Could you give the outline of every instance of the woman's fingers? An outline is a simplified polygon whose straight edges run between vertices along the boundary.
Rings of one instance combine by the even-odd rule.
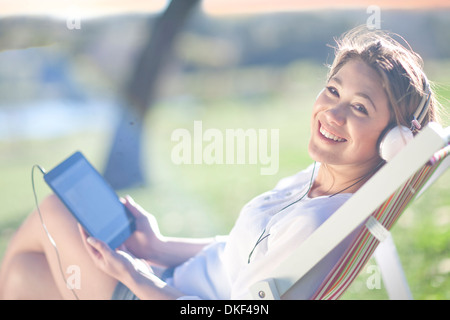
[[[96,266],[101,270],[120,281],[127,278],[127,276],[134,272],[149,273],[150,268],[143,260],[137,259],[122,245],[121,247],[116,250],[111,249],[105,242],[90,236],[86,232],[80,225],[79,228],[80,232],[87,251]]]
[[[93,256],[94,261],[99,267],[104,268],[109,264],[107,263],[111,260],[112,254],[112,253],[108,246],[101,241],[96,239],[92,237],[88,237],[86,240],[89,246],[88,247],[88,251],[90,254],[92,258]]]
[[[103,242],[93,237],[88,237],[87,239],[87,243],[95,249],[103,256],[111,255],[111,249]]]
[[[96,265],[100,266],[104,266],[106,259],[112,255],[112,251],[106,244],[99,240],[89,236],[82,226],[78,224],[78,227],[84,244],[89,254],[94,261]]]
[[[136,218],[146,217],[146,216],[148,213],[138,204],[134,201],[131,196],[128,195],[124,198],[119,199],[121,200],[121,201],[125,206],[133,215]]]
[[[89,236],[83,227],[79,224],[78,223],[78,227],[82,240],[82,241],[86,248],[87,246],[88,248],[87,239]]]

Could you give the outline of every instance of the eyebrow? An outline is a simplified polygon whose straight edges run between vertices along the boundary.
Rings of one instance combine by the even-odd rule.
[[[370,96],[362,92],[358,92],[354,94],[358,96],[359,96],[369,101],[372,105],[375,110],[376,112],[377,110],[376,105],[370,97]],[[343,83],[341,79],[335,76],[331,78],[330,81],[332,80],[336,81],[341,87],[343,84]]]

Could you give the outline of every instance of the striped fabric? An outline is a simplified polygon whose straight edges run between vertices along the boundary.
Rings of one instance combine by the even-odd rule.
[[[370,233],[366,227],[362,227],[355,239],[311,299],[319,299],[334,300],[339,298],[350,285],[360,272],[371,257],[379,243],[379,241]],[[450,144],[436,153],[429,162],[425,165],[417,172],[400,188],[385,201],[371,216],[376,219],[389,231],[393,225],[417,193],[425,184],[445,158],[450,153]]]
[[[450,152],[450,144],[448,145],[433,155],[433,156],[429,161],[428,165],[433,165],[437,162],[443,160]]]

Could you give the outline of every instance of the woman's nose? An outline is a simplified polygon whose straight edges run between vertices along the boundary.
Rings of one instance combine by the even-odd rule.
[[[334,125],[340,126],[344,125],[346,120],[346,110],[345,105],[342,103],[333,106],[326,110],[325,114],[326,116],[327,121],[331,124],[336,124]]]

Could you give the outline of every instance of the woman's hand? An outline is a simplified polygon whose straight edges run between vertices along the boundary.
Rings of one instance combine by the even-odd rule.
[[[121,199],[122,202],[134,217],[135,219],[136,229],[134,233],[126,240],[124,244],[128,251],[131,252],[134,256],[151,261],[155,259],[155,254],[162,240],[162,236],[160,233],[158,225],[155,217],[146,211],[133,200],[130,196]]]
[[[89,236],[83,228],[79,226],[80,233],[83,241],[88,252],[96,266],[101,270],[112,277],[122,282],[124,282],[133,277],[139,272],[142,273],[147,273],[152,272],[150,268],[144,261],[137,259],[131,254],[122,249],[112,250],[107,244],[102,241]]]
[[[185,238],[165,237],[161,235],[157,222],[154,216],[147,212],[141,207],[129,196],[121,200],[135,218],[136,230],[124,243],[128,251],[132,253],[136,257],[144,259],[152,265],[156,265],[162,267],[174,267],[188,260],[200,251],[207,245],[213,242],[214,238],[191,239]]]
[[[81,226],[79,226],[81,235],[88,252],[96,266],[105,273],[121,282],[127,286],[141,299],[175,299],[184,295],[176,289],[168,285],[156,276],[146,262],[140,259],[137,259],[127,252],[119,249],[113,250],[104,242],[89,236]]]

